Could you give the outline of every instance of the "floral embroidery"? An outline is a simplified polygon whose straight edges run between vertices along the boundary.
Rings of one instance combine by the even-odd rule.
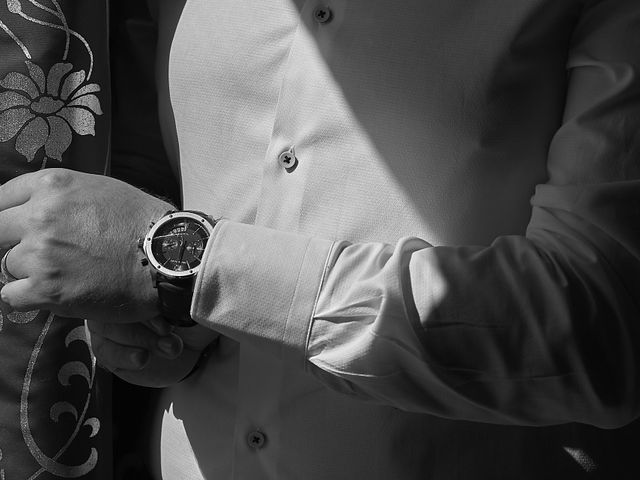
[[[85,38],[70,27],[58,0],[1,0],[10,15],[40,27],[58,30],[65,39],[59,58],[50,63],[39,65],[31,55],[29,42],[25,42],[4,22],[0,11],[0,35],[7,35],[25,59],[23,68],[11,71],[0,80],[0,143],[14,141],[13,147],[27,162],[42,161],[40,169],[45,167],[49,158],[60,163],[71,145],[75,134],[80,136],[95,135],[95,117],[103,114],[99,100],[100,84],[91,82],[94,64],[93,52]],[[95,470],[98,462],[97,448],[87,448],[86,457],[72,461],[69,456],[70,448],[98,435],[101,425],[99,419],[90,415],[90,407],[96,376],[96,366],[84,325],[73,324],[62,338],[49,332],[54,322],[59,321],[50,313],[41,311],[25,312],[12,312],[0,303],[0,335],[7,334],[9,329],[24,328],[31,324],[41,330],[31,352],[22,383],[19,405],[19,428],[29,453],[36,463],[29,478],[9,479],[4,467],[16,462],[10,458],[9,449],[0,450],[0,480],[33,480],[40,477],[53,478],[79,478]],[[76,353],[57,369],[57,385],[64,390],[71,387],[73,377],[76,391],[79,378],[86,384],[86,394],[78,399],[77,393],[53,398],[49,411],[50,424],[45,429],[59,428],[65,433],[55,437],[60,443],[53,452],[50,444],[39,445],[37,435],[41,430],[32,430],[31,419],[33,413],[30,399],[32,380],[37,382],[39,357],[46,343],[48,334],[53,349],[60,353],[62,349],[73,349],[81,354],[79,359]],[[75,46],[81,49],[73,63],[68,60],[69,53]],[[76,58],[88,61],[81,68]],[[6,282],[6,278],[0,278],[0,287]],[[73,345],[83,345],[80,351]],[[64,346],[56,344],[64,339]],[[50,387],[54,386],[55,380],[51,379]]]
[[[101,91],[97,83],[85,83],[85,72],[81,70],[65,75],[71,71],[73,67],[70,63],[57,63],[50,69],[46,78],[41,68],[30,61],[25,61],[30,77],[13,71],[0,81],[0,86],[9,89],[0,93],[0,142],[8,141],[16,136],[15,149],[25,157],[29,162],[33,161],[37,151],[44,147],[45,155],[62,163],[62,154],[68,149],[72,140],[72,129],[79,135],[95,135],[95,124],[94,115],[102,115],[99,99],[94,93]]]
[[[55,10],[33,0],[29,2],[42,10],[57,17],[62,24],[56,24],[31,17],[24,12],[20,0],[6,0],[8,11],[36,24],[65,31],[66,37],[65,47],[62,57],[62,61],[53,65],[45,76],[43,69],[32,61],[31,53],[26,45],[0,20],[0,28],[11,37],[27,59],[25,62],[27,75],[21,72],[10,72],[0,81],[0,85],[4,90],[0,92],[0,142],[6,142],[15,138],[15,149],[26,158],[27,162],[32,162],[40,150],[44,148],[44,155],[41,168],[45,168],[48,157],[62,163],[62,157],[72,143],[73,136],[72,131],[79,135],[95,135],[95,115],[103,115],[97,94],[101,87],[96,83],[88,83],[93,69],[93,53],[89,45],[81,35],[69,28],[65,16],[56,0],[51,0]],[[78,39],[87,51],[89,59],[88,73],[81,69],[76,71],[71,63],[66,62],[69,51],[70,40],[72,36]]]

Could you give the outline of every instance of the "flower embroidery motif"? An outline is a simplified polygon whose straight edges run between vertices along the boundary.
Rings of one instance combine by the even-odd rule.
[[[31,163],[37,154],[44,147],[43,168],[48,157],[62,162],[62,156],[72,143],[72,131],[79,135],[95,135],[95,115],[102,115],[100,101],[95,94],[101,90],[97,83],[86,83],[86,75],[84,70],[73,71],[73,64],[64,62],[54,64],[46,75],[40,67],[27,59],[26,64],[29,75],[17,72],[8,73],[0,82],[0,86],[6,90],[0,92],[0,142],[5,142],[15,138],[15,149]]]
[[[99,84],[90,82],[94,69],[94,54],[88,41],[70,26],[59,0],[0,0],[7,8],[0,7],[0,36],[8,36],[0,44],[3,59],[0,77],[0,143],[14,141],[11,147],[32,164],[40,163],[43,169],[50,158],[61,162],[75,135],[95,137],[96,116],[103,115],[98,94],[101,90]],[[51,333],[50,329],[54,324],[54,315],[47,311],[14,312],[0,304],[0,334],[10,338],[16,330],[22,339],[40,331],[31,351],[23,378],[19,401],[19,418],[13,428],[18,427],[27,450],[36,463],[22,466],[23,456],[12,455],[19,443],[18,439],[9,438],[11,448],[4,451],[5,435],[0,436],[0,480],[10,479],[5,466],[13,469],[34,469],[28,480],[35,480],[42,476],[48,478],[86,478],[98,465],[98,449],[89,444],[82,453],[70,455],[70,447],[84,444],[100,432],[100,420],[92,415],[97,366],[84,325],[76,323],[66,334],[57,327]],[[55,395],[32,394],[31,387],[40,375],[51,372],[40,367],[57,369],[58,391]],[[84,18],[92,9],[101,25],[107,14],[108,1],[95,2],[67,2],[76,13],[75,18]],[[14,52],[6,65],[14,65],[15,54],[22,51],[25,67],[5,66],[5,45]],[[53,403],[49,410],[49,425],[44,423],[40,410],[50,399]],[[84,398],[78,388],[78,379],[84,379],[86,387]],[[57,449],[50,440],[40,444],[42,432],[47,432],[46,439],[56,439]],[[79,356],[78,343],[84,344],[85,353]],[[54,379],[48,379],[47,392],[55,384]],[[52,436],[49,429],[59,429],[60,435]],[[51,38],[44,53],[39,47]],[[63,353],[63,348],[70,348],[74,343],[73,352]],[[8,158],[12,163],[14,155],[10,150]],[[7,278],[0,278],[0,286],[7,282]],[[14,32],[13,27],[22,24],[22,28]],[[38,56],[31,56],[33,47]],[[33,36],[23,29],[29,27]]]

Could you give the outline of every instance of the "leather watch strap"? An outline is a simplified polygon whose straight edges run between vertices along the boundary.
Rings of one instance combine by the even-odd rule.
[[[188,327],[193,326],[197,323],[191,318],[190,313],[191,302],[193,293],[193,278],[185,279],[181,281],[172,280],[171,282],[157,274],[156,283],[161,311],[165,319],[173,325],[180,327]]]

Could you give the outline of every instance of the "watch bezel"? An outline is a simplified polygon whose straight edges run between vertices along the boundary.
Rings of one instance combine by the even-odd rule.
[[[168,213],[157,221],[151,228],[144,238],[143,243],[143,251],[151,266],[159,273],[166,277],[171,278],[182,279],[195,276],[201,268],[202,262],[190,270],[176,271],[166,268],[156,260],[152,250],[152,245],[153,239],[157,231],[165,224],[178,218],[188,218],[196,221],[203,225],[208,234],[209,239],[213,233],[214,223],[206,215],[190,211],[178,211]]]

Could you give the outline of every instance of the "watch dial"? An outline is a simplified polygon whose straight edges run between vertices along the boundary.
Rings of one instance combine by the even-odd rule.
[[[168,221],[159,227],[151,241],[151,252],[158,263],[165,268],[177,272],[189,271],[200,265],[209,235],[207,230],[198,220],[182,217],[177,217]]]

